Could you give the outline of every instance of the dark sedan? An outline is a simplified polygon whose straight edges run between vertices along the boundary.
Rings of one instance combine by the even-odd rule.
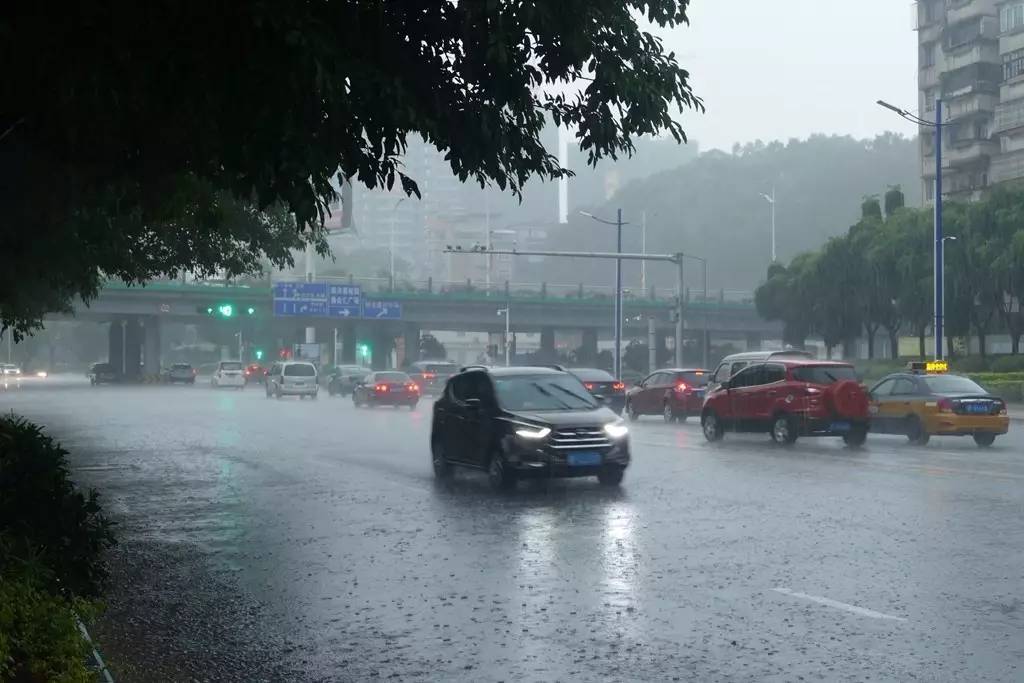
[[[353,393],[353,402],[356,407],[374,407],[384,405],[396,406],[405,406],[415,410],[420,398],[420,388],[405,372],[389,371],[371,373],[361,380],[355,387]]]
[[[615,378],[609,373],[603,370],[590,368],[578,368],[567,370],[579,379],[590,393],[600,402],[607,406],[617,414],[621,414],[625,406],[626,396],[625,384]]]
[[[329,372],[327,380],[327,389],[330,396],[345,396],[352,394],[357,384],[361,381],[371,372],[369,369],[355,365],[347,365],[343,366],[337,366]]]

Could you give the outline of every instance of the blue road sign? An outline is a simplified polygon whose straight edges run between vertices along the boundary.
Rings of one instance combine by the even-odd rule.
[[[310,282],[276,282],[273,286],[273,310],[275,316],[292,316],[323,317],[327,315],[328,307],[328,288],[326,283]]]
[[[328,295],[328,287],[326,283],[316,282],[276,282],[273,286],[273,299],[300,301],[321,301],[326,302]]]
[[[356,318],[360,317],[362,311],[363,297],[361,287],[357,285],[349,285],[329,284],[327,293],[328,297],[328,313],[329,317]]]
[[[296,301],[275,299],[273,303],[273,314],[278,317],[293,316],[322,317],[327,316],[327,304],[322,301]]]
[[[363,318],[368,319],[385,319],[392,320],[401,319],[402,315],[401,302],[374,300],[365,300],[363,304]]]

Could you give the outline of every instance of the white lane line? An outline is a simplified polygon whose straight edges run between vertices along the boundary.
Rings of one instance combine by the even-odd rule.
[[[837,601],[824,597],[811,595],[785,588],[779,587],[771,590],[782,594],[804,599],[820,604],[838,609],[861,616],[878,619],[906,622],[906,618],[890,615],[872,610]]]

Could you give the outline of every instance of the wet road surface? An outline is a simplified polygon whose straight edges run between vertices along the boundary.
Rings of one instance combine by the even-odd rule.
[[[511,496],[492,493],[483,474],[460,471],[449,484],[435,484],[427,455],[431,408],[356,410],[348,399],[266,401],[259,386],[240,391],[192,387],[99,387],[55,380],[0,394],[0,407],[44,423],[68,447],[77,481],[100,489],[122,539],[112,558],[114,581],[107,614],[94,633],[118,680],[163,680],[728,681],[863,680],[1024,681],[1024,422],[988,451],[966,439],[936,439],[922,449],[895,437],[873,436],[864,450],[848,450],[836,439],[804,439],[792,448],[773,447],[767,436],[728,436],[723,444],[707,445],[695,423],[671,427],[648,417],[632,429],[634,463],[620,491],[601,488],[593,479],[527,483]]]

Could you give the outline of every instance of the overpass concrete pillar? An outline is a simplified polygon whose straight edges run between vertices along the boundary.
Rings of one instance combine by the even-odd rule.
[[[120,319],[112,321],[109,325],[108,336],[108,362],[116,373],[120,375],[124,373],[123,360],[125,325],[127,321]]]
[[[346,364],[356,364],[356,352],[357,340],[356,327],[355,323],[349,322],[344,322],[339,327],[339,335],[342,346],[341,363]]]
[[[577,359],[580,364],[588,366],[596,365],[598,352],[598,331],[595,329],[583,329],[580,351],[580,358]]]
[[[403,328],[404,344],[404,351],[403,358],[399,360],[400,367],[406,367],[419,359],[419,346],[421,331],[418,325],[411,323],[406,323]]]
[[[385,370],[390,368],[391,362],[391,354],[394,344],[394,336],[392,330],[386,325],[378,324],[371,327],[372,333],[372,352],[371,367],[375,370]]]
[[[553,327],[545,327],[541,329],[540,342],[540,346],[538,354],[538,360],[543,363],[553,363],[557,362],[557,353],[555,349],[555,331]]]
[[[138,317],[132,316],[126,319],[124,356],[125,364],[125,378],[132,380],[139,380],[141,373],[142,354],[144,338],[144,332]]]
[[[159,316],[146,316],[143,320],[144,347],[143,351],[144,373],[146,377],[154,377],[159,375],[161,367],[161,322]]]

